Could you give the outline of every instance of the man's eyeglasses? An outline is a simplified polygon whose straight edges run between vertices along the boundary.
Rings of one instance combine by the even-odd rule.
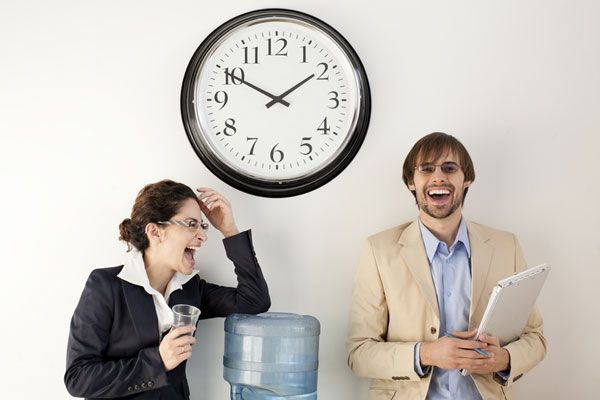
[[[179,220],[159,221],[155,223],[162,225],[177,225],[185,227],[191,230],[197,231],[202,228],[206,232],[209,228],[209,223],[202,221],[198,221],[194,219],[190,219],[186,220]]]
[[[461,166],[454,162],[445,162],[441,164],[426,163],[420,164],[414,168],[421,173],[426,175],[434,173],[437,167],[440,167],[442,173],[447,174],[453,174],[460,170]]]

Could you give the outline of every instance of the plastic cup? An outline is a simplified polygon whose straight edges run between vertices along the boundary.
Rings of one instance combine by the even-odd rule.
[[[191,325],[195,326],[197,322],[201,312],[198,308],[191,305],[183,304],[177,304],[172,307],[173,315],[173,327],[175,328],[184,326]]]

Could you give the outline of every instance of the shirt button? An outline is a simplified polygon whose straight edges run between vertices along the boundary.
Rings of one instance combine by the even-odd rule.
[[[431,334],[435,334],[437,333],[437,329],[435,327],[431,327],[430,330]]]
[[[446,296],[449,297],[451,296],[451,292],[447,291],[449,292],[446,292]]]

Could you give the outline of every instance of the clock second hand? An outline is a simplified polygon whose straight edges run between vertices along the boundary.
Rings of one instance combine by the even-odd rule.
[[[284,92],[280,95],[278,96],[274,96],[270,102],[266,104],[266,107],[269,108],[278,102],[283,102],[283,98],[288,95],[292,92],[311,79],[316,75],[312,74],[311,75]]]
[[[231,77],[232,81],[233,81],[237,80],[255,90],[263,94],[272,99],[272,103],[274,104],[278,102],[287,107],[289,107],[290,103],[270,93],[265,90],[258,87],[257,86],[250,83],[244,79],[243,78],[239,78],[233,75],[234,74],[230,72],[227,74]]]

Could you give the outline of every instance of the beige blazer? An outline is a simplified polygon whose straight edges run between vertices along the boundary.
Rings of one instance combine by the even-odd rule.
[[[440,322],[436,293],[418,222],[414,221],[379,233],[368,238],[364,245],[354,282],[349,333],[347,344],[348,364],[355,374],[372,379],[368,399],[373,400],[425,399],[431,378],[431,373],[421,379],[414,370],[414,347],[418,341],[435,341],[440,335]],[[498,281],[526,268],[526,264],[516,237],[511,233],[495,230],[479,224],[468,222],[467,227],[471,251],[471,267],[472,273],[469,329],[476,328],[480,322],[493,288]],[[534,308],[519,339],[505,346],[510,355],[511,372],[507,381],[503,382],[496,375],[473,375],[476,386],[484,399],[512,399],[511,385],[542,360],[546,353],[546,341],[543,335],[543,321],[538,311]]]

